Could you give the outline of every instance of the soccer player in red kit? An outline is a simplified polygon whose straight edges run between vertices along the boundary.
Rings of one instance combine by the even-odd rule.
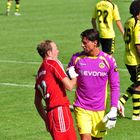
[[[42,57],[43,61],[38,71],[35,87],[35,105],[38,112],[44,121],[47,129],[50,133],[53,139],[54,140],[77,140],[73,121],[71,113],[69,107],[69,101],[66,95],[66,90],[64,89],[71,90],[75,86],[77,79],[76,80],[77,75],[73,68],[73,75],[72,80],[70,80],[65,72],[61,63],[57,58],[59,52],[56,45],[53,41],[49,40],[47,40],[42,42],[38,45],[37,50],[40,56]],[[44,110],[42,102],[43,98],[44,99],[46,106],[46,111]]]

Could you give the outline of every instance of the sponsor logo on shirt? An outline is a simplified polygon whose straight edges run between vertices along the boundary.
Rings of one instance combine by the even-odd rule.
[[[103,77],[107,76],[107,72],[95,71],[88,71],[84,70],[86,71],[80,71],[81,75],[86,76],[94,76],[94,77],[98,76]]]

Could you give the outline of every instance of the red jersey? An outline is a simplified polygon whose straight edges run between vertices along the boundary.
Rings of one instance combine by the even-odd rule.
[[[47,109],[48,110],[50,110],[58,106],[65,106],[69,105],[69,101],[66,95],[66,91],[64,86],[62,82],[62,79],[66,77],[68,77],[67,76],[60,61],[56,60],[48,59],[44,59],[38,71],[38,76],[37,74],[36,82],[35,86],[36,94],[38,94],[38,96],[42,96],[46,103]]]

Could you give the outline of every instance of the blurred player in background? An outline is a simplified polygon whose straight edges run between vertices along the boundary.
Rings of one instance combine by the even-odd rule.
[[[122,35],[124,34],[124,30],[122,25],[121,20],[118,9],[117,5],[112,2],[112,0],[101,0],[101,1],[97,3],[95,7],[93,12],[92,23],[94,29],[98,29],[99,31],[100,37],[100,41],[102,48],[103,51],[109,54],[113,54],[114,50],[115,40],[114,42],[115,34],[113,27],[113,23],[114,19],[117,25],[117,26],[122,34]]]
[[[20,0],[15,0],[15,14],[14,12],[15,16],[20,16],[21,15],[19,11],[20,7]],[[7,6],[6,15],[9,15],[10,14],[11,6],[12,6],[13,0],[8,0],[7,2]]]
[[[50,133],[53,139],[54,140],[77,140],[75,131],[74,124],[71,113],[69,107],[69,101],[66,95],[66,93],[65,89],[70,90],[75,86],[76,82],[76,78],[77,74],[75,72],[73,68],[72,67],[72,71],[68,71],[73,73],[73,75],[72,80],[70,80],[65,72],[61,63],[57,58],[58,56],[58,52],[59,52],[56,45],[53,41],[47,40],[42,42],[38,45],[37,50],[40,56],[42,57],[43,61],[38,71],[35,88],[35,105],[38,112],[41,117],[44,121],[47,129]],[[46,109],[44,110],[42,102],[42,100],[44,100],[46,105]]]
[[[82,45],[83,51],[75,54],[72,57],[68,65],[68,67],[74,66],[75,68],[76,73],[78,73],[77,81],[76,98],[74,104],[75,116],[78,128],[78,130],[80,134],[81,140],[102,140],[103,137],[106,133],[106,128],[110,129],[115,126],[116,122],[117,110],[118,101],[120,92],[120,89],[119,74],[117,70],[117,66],[115,60],[112,56],[107,54],[102,51],[99,50],[99,33],[94,29],[87,29],[81,33]],[[108,82],[110,85],[110,100],[111,98],[110,105],[110,111],[109,113],[105,115],[106,108],[107,94],[107,88]]]
[[[133,113],[132,120],[139,120],[140,122],[140,0],[136,0],[132,2],[129,9],[130,10],[130,14],[132,14],[132,16],[126,21],[124,26],[125,32],[124,36],[125,46],[125,62],[126,68],[127,68],[130,75],[130,80],[134,83],[128,87],[125,94],[121,97],[119,103],[118,108],[119,114],[123,117],[125,116],[124,111],[124,105],[129,98],[130,97],[132,96],[133,106]]]

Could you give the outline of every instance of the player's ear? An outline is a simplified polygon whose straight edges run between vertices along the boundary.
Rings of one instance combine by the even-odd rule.
[[[97,44],[97,39],[96,41],[95,39],[94,43],[97,47],[98,42]]]
[[[46,56],[52,56],[52,51],[50,50],[48,50],[46,54],[48,55]]]

